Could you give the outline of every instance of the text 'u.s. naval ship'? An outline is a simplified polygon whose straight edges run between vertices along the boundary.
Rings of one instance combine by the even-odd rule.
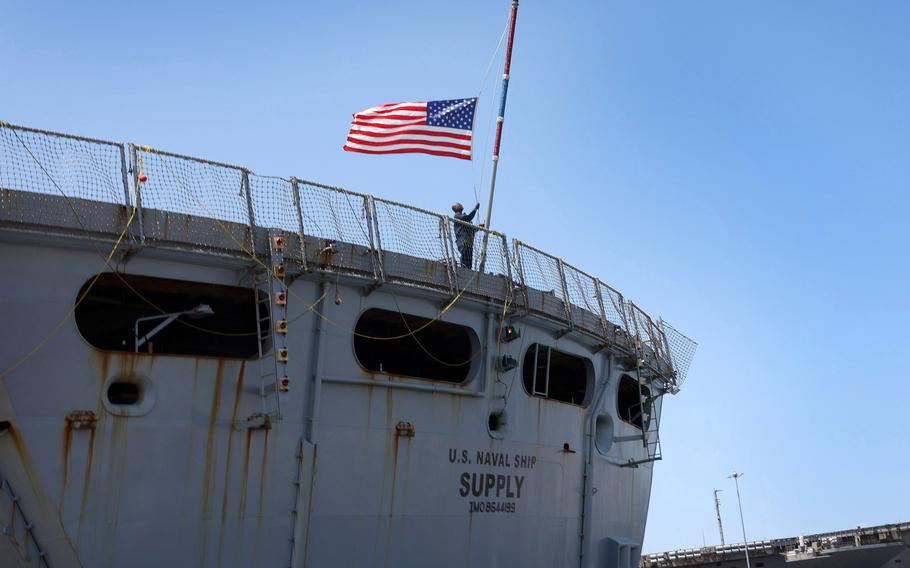
[[[408,205],[299,179],[256,175],[248,169],[127,144],[3,124],[0,128],[0,312],[5,326],[0,356],[0,565],[61,567],[510,566],[638,567],[655,459],[660,459],[659,423],[665,394],[678,392],[696,344],[604,283],[567,262],[498,232],[473,226],[478,251],[469,268],[456,263],[454,219]]]

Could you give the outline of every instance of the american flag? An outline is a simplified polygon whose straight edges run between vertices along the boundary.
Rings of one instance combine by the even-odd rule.
[[[449,100],[393,103],[376,106],[353,115],[353,119],[344,150],[371,154],[422,153],[470,160],[472,156],[472,132],[477,98]]]

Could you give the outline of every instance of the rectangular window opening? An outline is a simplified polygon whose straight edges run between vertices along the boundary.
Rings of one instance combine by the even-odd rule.
[[[245,359],[258,356],[260,337],[265,344],[270,326],[268,300],[263,292],[249,288],[127,274],[103,273],[92,286],[92,280],[86,281],[76,298],[84,297],[75,310],[75,320],[80,333],[88,343],[100,350],[134,352],[138,343],[140,352],[157,354],[202,356]],[[265,333],[257,333],[257,296],[260,301],[259,308]]]
[[[542,345],[534,344],[526,351],[523,368],[523,381],[526,391],[531,395],[576,405],[583,405],[586,401],[589,379],[592,374],[592,368],[589,360]]]

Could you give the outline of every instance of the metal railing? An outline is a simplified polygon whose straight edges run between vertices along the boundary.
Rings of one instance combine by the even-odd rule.
[[[684,381],[697,344],[665,322],[652,318],[610,286],[561,259],[504,234],[417,207],[300,179],[260,176],[243,167],[180,155],[134,144],[123,144],[0,123],[0,221],[51,227],[67,220],[34,214],[33,208],[17,205],[9,190],[42,195],[64,195],[81,226],[91,225],[94,212],[103,216],[101,203],[140,208],[138,230],[131,233],[138,242],[171,242],[254,253],[269,245],[259,242],[268,229],[280,229],[288,238],[287,260],[304,270],[344,273],[372,279],[377,283],[389,282],[435,289],[450,294],[465,294],[507,303],[559,323],[565,332],[580,331],[639,355],[674,389]],[[202,217],[215,223],[193,222]]]

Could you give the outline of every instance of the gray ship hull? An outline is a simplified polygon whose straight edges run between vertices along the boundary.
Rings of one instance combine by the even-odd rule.
[[[0,472],[2,476],[0,566],[166,566],[637,566],[646,522],[662,397],[682,374],[671,370],[663,331],[629,304],[636,323],[610,323],[602,305],[591,314],[583,303],[513,278],[511,268],[456,271],[453,261],[395,249],[370,214],[381,210],[370,198],[363,245],[356,232],[331,240],[308,233],[144,207],[130,226],[131,207],[76,197],[22,191],[0,172],[0,264],[0,316],[4,322],[2,364],[7,370],[0,387]],[[182,315],[209,293],[200,319],[182,318],[201,354],[166,353],[168,329],[143,343],[151,325],[115,331],[113,321],[138,305],[132,285],[163,299],[186,293]],[[382,351],[382,341],[357,331],[374,313],[422,319],[468,338],[470,359],[456,363],[456,343],[432,353],[421,343],[403,358]],[[222,331],[217,341],[190,330],[216,325],[235,289],[247,290],[259,322],[252,355],[219,354],[248,333]],[[466,378],[452,381],[389,372],[391,365],[417,366],[410,358],[446,373],[455,366]],[[582,369],[575,393],[562,388],[556,362]],[[122,167],[127,196],[138,185]],[[336,214],[346,212],[352,195],[343,193]],[[512,326],[521,340],[502,340],[506,326]],[[452,222],[431,218],[432,233]],[[302,218],[324,215],[325,209],[303,210]],[[189,339],[170,348],[193,351]],[[165,309],[142,316],[166,319]],[[236,188],[224,194],[225,202],[236,197]],[[571,268],[558,262],[560,278]],[[188,160],[170,156],[176,168]]]

